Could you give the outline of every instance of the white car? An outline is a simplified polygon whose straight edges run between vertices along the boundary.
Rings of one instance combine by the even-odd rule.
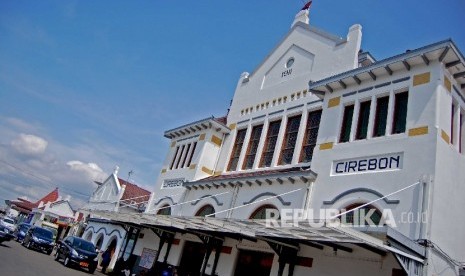
[[[16,225],[14,220],[10,218],[6,217],[4,217],[4,218],[0,220],[0,224],[8,229],[12,232],[14,232],[16,228]]]

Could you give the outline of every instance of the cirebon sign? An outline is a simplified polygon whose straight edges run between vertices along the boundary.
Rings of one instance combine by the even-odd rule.
[[[397,170],[402,169],[403,165],[403,153],[392,153],[388,154],[373,156],[362,157],[350,159],[337,160],[333,161],[332,166],[332,170],[331,175],[338,175],[355,174],[385,171]]]

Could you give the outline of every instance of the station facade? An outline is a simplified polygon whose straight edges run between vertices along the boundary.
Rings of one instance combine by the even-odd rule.
[[[308,9],[297,14],[290,30],[256,69],[240,76],[228,114],[224,117],[211,117],[184,125],[165,132],[165,137],[171,141],[167,156],[146,210],[140,214],[121,214],[101,213],[100,216],[137,228],[139,232],[132,254],[137,257],[136,268],[150,270],[162,264],[176,267],[181,275],[460,275],[465,257],[465,216],[463,212],[465,208],[465,59],[451,40],[445,40],[378,61],[361,49],[362,28],[359,24],[350,27],[345,37],[341,38],[309,25]],[[368,218],[374,225],[358,221],[360,217]],[[333,224],[335,219],[343,220],[344,224]]]

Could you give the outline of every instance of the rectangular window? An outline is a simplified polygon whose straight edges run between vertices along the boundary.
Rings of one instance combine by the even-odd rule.
[[[179,165],[183,155],[185,147],[185,145],[182,145],[180,153],[176,163],[176,169],[179,168]]]
[[[454,103],[452,103],[451,110],[451,118],[450,131],[451,135],[450,138],[451,144],[454,144],[454,137],[455,131],[454,133],[455,117],[456,107]]]
[[[190,167],[194,153],[196,148],[197,142],[194,142],[191,153],[190,154],[187,165],[185,166]]]
[[[263,125],[259,125],[253,127],[251,135],[249,142],[248,147],[243,166],[243,169],[250,169],[254,166],[253,165],[257,151],[263,127]]]
[[[313,151],[316,145],[319,127],[322,111],[321,110],[315,111],[309,113],[307,121],[306,130],[302,149],[300,158],[300,162],[311,162],[313,155]]]
[[[408,92],[404,92],[400,93],[397,93],[395,96],[393,124],[392,125],[392,134],[395,134],[404,133],[406,129],[406,122],[408,103]]]
[[[296,143],[301,119],[301,115],[288,118],[285,134],[283,140],[282,148],[279,163],[280,165],[291,164]]]
[[[370,113],[371,101],[365,101],[360,104],[360,108],[359,113],[357,126],[356,137],[357,140],[364,139],[368,138],[367,137],[368,126]]]
[[[349,106],[345,106],[344,111],[342,124],[341,129],[340,137],[339,141],[340,143],[347,142],[350,140],[350,135],[351,131],[352,121],[354,110],[354,105],[347,105]]]
[[[187,147],[184,158],[183,157],[183,161],[181,167],[182,168],[183,168],[186,162],[186,160],[190,152],[189,152],[191,145],[192,144],[188,144]]]
[[[376,103],[376,107],[374,123],[373,132],[373,137],[377,137],[384,136],[386,133],[387,120],[388,110],[389,100],[389,96],[384,96],[386,97],[381,97],[377,99]]]
[[[179,145],[178,147],[177,145],[175,153],[170,166],[170,170],[172,170],[174,165],[177,158],[178,153],[179,149]]]
[[[272,160],[274,153],[279,132],[281,123],[281,120],[277,120],[279,121],[271,122],[269,126],[265,143],[261,159],[260,166],[261,167],[269,167],[271,166]]]
[[[228,167],[228,171],[232,171],[236,170],[240,155],[244,141],[247,129],[241,129],[243,130],[238,130],[235,142],[233,148],[230,161]]]

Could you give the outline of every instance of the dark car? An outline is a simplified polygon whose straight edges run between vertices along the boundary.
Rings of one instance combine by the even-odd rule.
[[[34,249],[42,251],[49,255],[51,254],[54,246],[53,235],[52,231],[41,227],[35,226],[31,226],[27,232],[22,242],[25,247],[29,249]]]
[[[14,231],[15,239],[16,241],[21,242],[24,238],[27,232],[31,226],[30,224],[26,223],[20,223],[16,228],[15,233]]]
[[[74,266],[87,269],[89,273],[93,274],[97,266],[97,254],[95,246],[90,242],[78,237],[73,236],[69,236],[62,241],[58,241],[57,248],[55,255],[55,260],[60,261],[58,260],[62,259],[65,266],[69,267]]]
[[[6,226],[0,225],[0,243],[7,241],[11,241],[10,240],[15,237],[14,236]]]

